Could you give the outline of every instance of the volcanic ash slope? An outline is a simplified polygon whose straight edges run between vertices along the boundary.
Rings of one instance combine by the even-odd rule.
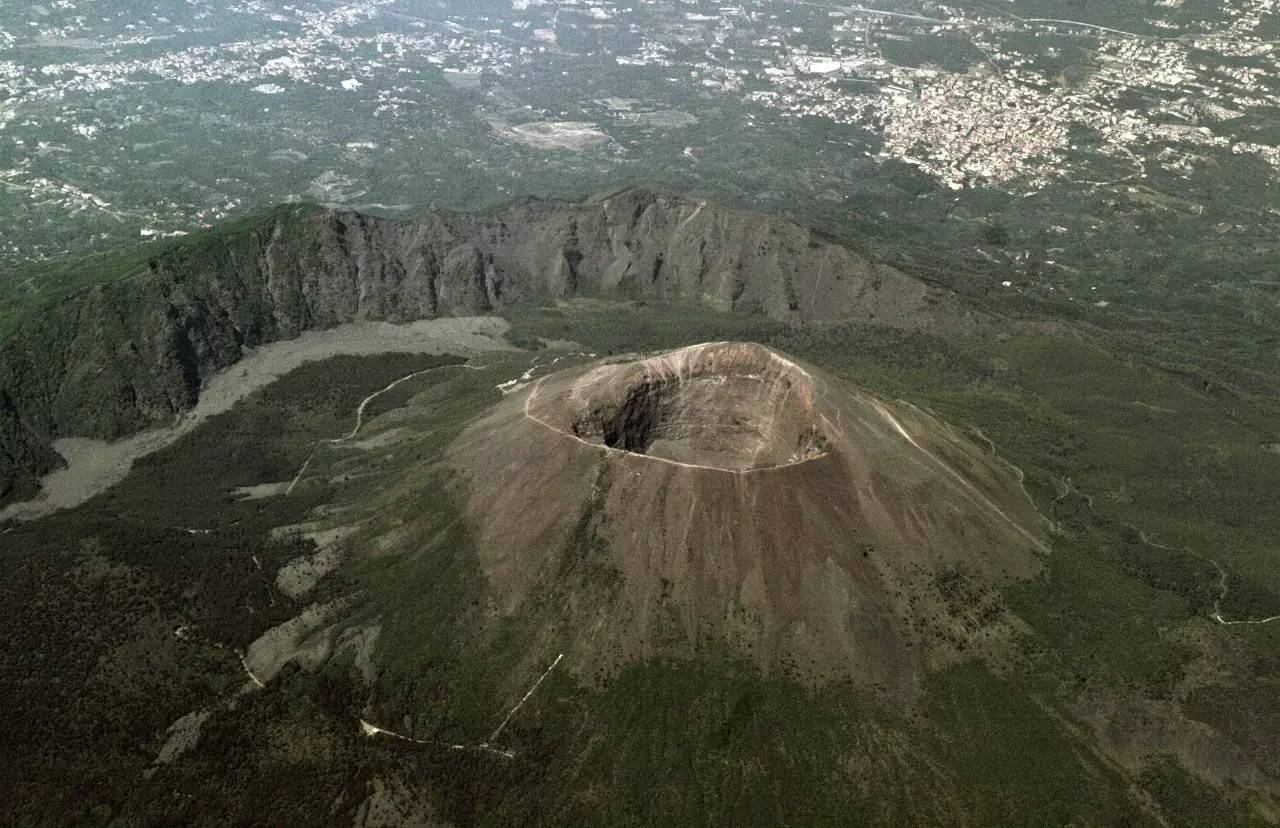
[[[922,672],[960,654],[998,647],[1018,625],[999,600],[1000,584],[1034,574],[1047,547],[1044,527],[1012,469],[934,418],[909,405],[885,402],[754,343],[711,343],[646,357],[611,358],[559,372],[515,392],[463,433],[449,450],[449,463],[459,472],[482,566],[500,611],[534,621],[538,638],[555,641],[578,674],[605,678],[629,661],[661,656],[681,657],[722,647],[811,682],[850,679],[888,690],[906,689]]]

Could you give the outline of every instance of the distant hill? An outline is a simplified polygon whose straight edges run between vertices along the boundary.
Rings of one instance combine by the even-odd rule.
[[[640,187],[578,205],[525,199],[492,216],[433,213],[405,221],[309,207],[277,210],[260,220],[209,233],[156,254],[132,275],[87,289],[21,325],[0,348],[0,503],[33,494],[34,478],[59,464],[50,443],[63,435],[112,439],[171,419],[194,404],[204,379],[239,360],[243,349],[356,319],[404,321],[448,315],[500,312],[523,301],[583,296],[669,299],[796,324],[855,319],[911,329],[960,325],[966,316],[948,293],[845,247],[832,244],[790,221],[729,208],[658,189]]]

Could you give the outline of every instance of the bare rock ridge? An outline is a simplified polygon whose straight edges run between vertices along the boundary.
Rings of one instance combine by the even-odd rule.
[[[698,302],[727,312],[758,313],[797,324],[818,320],[857,319],[907,328],[948,324],[964,316],[945,293],[843,246],[828,243],[789,221],[727,208],[662,190],[641,188],[576,205],[526,199],[495,215],[428,214],[414,219],[394,220],[314,208],[283,208],[255,224],[211,232],[156,255],[134,275],[89,289],[24,326],[0,346],[0,503],[34,493],[34,477],[55,467],[59,459],[49,446],[60,436],[112,439],[170,420],[193,404],[206,377],[238,360],[246,348],[354,320],[407,321],[434,316],[499,312],[513,303],[539,297],[605,296]]]
[[[1037,573],[1047,546],[1045,524],[1023,491],[1015,471],[948,426],[908,404],[884,401],[762,346],[748,343],[711,343],[654,355],[610,358],[552,374],[513,393],[460,435],[446,455],[455,472],[495,607],[535,617],[541,640],[557,640],[572,668],[584,675],[608,675],[627,663],[659,655],[689,656],[705,647],[722,647],[809,681],[851,680],[906,693],[924,671],[958,656],[1003,647],[1021,622],[1001,608],[1001,585]]]

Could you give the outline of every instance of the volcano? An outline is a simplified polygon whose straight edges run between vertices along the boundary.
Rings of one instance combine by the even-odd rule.
[[[998,599],[1001,584],[1035,574],[1047,549],[1044,523],[1025,494],[1017,471],[956,430],[910,404],[886,401],[763,346],[749,343],[709,343],[653,355],[608,358],[545,376],[518,389],[461,434],[448,451],[476,537],[476,547],[500,613],[531,613],[562,644],[577,673],[604,679],[629,662],[661,655],[684,656],[720,648],[813,683],[848,679],[896,692],[911,686],[924,671],[967,651],[997,644],[1019,626]]]

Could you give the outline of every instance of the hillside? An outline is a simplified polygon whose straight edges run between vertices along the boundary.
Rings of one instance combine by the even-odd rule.
[[[1047,527],[1021,488],[1016,473],[934,418],[905,404],[889,403],[766,348],[748,343],[711,343],[640,358],[612,358],[551,374],[513,392],[461,435],[447,454],[476,537],[477,552],[495,603],[505,613],[526,613],[542,626],[538,638],[564,639],[565,667],[601,680],[656,654],[693,658],[706,648],[723,647],[765,670],[815,685],[841,680],[901,697],[913,695],[928,667],[944,667],[965,650],[1001,652],[1019,623],[997,612],[966,631],[971,608],[958,606],[945,595],[948,573],[995,605],[1002,585],[1037,574],[1049,549]],[[572,536],[583,541],[558,552],[561,538]],[[565,636],[565,632],[590,629],[590,636]]]
[[[115,445],[139,448],[84,497],[0,519],[0,797],[3,821],[31,825],[848,825],[1266,826],[1280,823],[1280,709],[1277,418],[1268,396],[1205,380],[1217,346],[1181,337],[1193,369],[1136,329],[1116,332],[1030,302],[1017,314],[971,313],[962,301],[909,280],[897,296],[901,316],[828,302],[819,321],[691,297],[592,284],[522,302],[504,287],[497,316],[455,317],[475,307],[436,305],[440,317],[396,325],[346,314],[390,315],[407,294],[370,270],[351,215],[305,210],[227,229],[153,257],[154,266],[51,309],[6,346],[7,411],[33,460],[52,436],[162,424]],[[651,198],[672,208],[668,244],[713,213],[774,227],[775,221],[661,194],[630,194],[579,206],[522,202],[495,216],[422,218],[425,224],[494,228],[502,215],[612,215],[605,201]],[[346,216],[349,270],[324,282],[316,233]],[[77,470],[86,440],[58,443]],[[823,244],[793,246],[806,270]]]
[[[84,290],[38,317],[25,321],[0,349],[0,503],[32,495],[34,478],[57,465],[51,442],[66,435],[113,439],[169,420],[192,405],[211,374],[236,362],[247,348],[353,320],[406,321],[440,316],[496,312],[529,300],[583,296],[666,299],[795,324],[828,320],[860,320],[907,328],[955,326],[966,316],[937,289],[784,220],[731,209],[660,190],[635,189],[580,205],[523,200],[494,215],[435,214],[399,221],[325,210],[275,211],[268,219],[180,244],[151,258],[143,272]]]

